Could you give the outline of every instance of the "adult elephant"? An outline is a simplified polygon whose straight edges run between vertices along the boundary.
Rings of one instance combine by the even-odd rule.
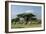
[[[35,17],[35,15],[31,13],[24,13],[22,14],[21,14],[16,15],[20,18],[24,18],[24,21],[26,21],[25,24],[30,23],[28,22],[32,23],[32,19],[35,19],[32,17]]]

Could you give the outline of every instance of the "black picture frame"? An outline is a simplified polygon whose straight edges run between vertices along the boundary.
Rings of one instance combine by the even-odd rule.
[[[5,32],[8,33],[15,33],[26,32],[34,32],[41,31],[45,31],[45,3],[35,2],[29,2],[17,1],[5,1]],[[44,29],[42,30],[38,30],[26,31],[21,31],[9,32],[8,29],[9,31],[8,24],[9,26],[8,22],[8,18],[9,14],[8,16],[9,13],[8,8],[9,6],[8,5],[10,2],[15,3],[26,3],[37,4],[43,4],[44,6]]]

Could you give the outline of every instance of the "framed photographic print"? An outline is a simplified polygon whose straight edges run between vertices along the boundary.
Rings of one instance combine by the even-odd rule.
[[[12,32],[10,33],[19,32],[27,32],[40,31],[44,31],[45,29],[45,3],[32,2],[28,2],[16,1],[5,1],[5,31],[6,33],[10,32],[8,33]]]

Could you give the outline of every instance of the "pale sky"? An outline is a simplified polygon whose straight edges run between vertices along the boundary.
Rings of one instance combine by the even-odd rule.
[[[12,13],[11,14],[11,18],[15,18],[17,14],[24,13],[31,13],[35,14],[38,19],[41,19],[41,6],[28,6],[22,5],[24,6],[20,5],[11,5],[11,9]]]

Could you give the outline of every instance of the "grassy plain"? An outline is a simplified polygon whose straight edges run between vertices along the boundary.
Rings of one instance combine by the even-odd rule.
[[[35,23],[36,22],[29,24],[24,25],[26,24],[16,24],[12,23],[11,26],[11,28],[30,28],[41,27],[41,24]]]

